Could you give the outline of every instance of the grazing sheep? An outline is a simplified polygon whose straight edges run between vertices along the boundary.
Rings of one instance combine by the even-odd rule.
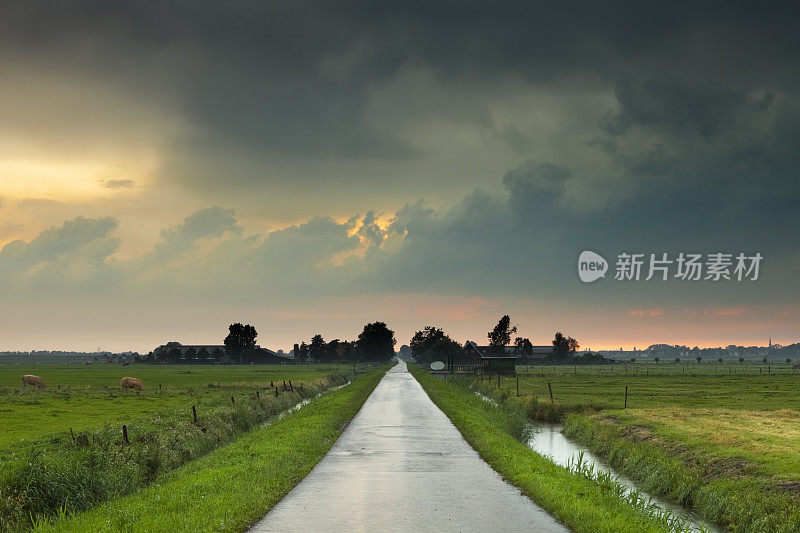
[[[28,385],[35,386],[40,389],[45,388],[45,382],[41,377],[33,375],[22,375],[22,386]]]
[[[121,380],[121,387],[124,391],[124,389],[134,389],[142,393],[145,389],[141,380],[137,378],[129,377],[123,377]]]

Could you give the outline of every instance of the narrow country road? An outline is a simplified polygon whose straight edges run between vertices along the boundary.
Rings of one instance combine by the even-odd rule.
[[[386,531],[395,532],[444,531],[475,532],[522,531],[568,531],[565,527],[506,482],[482,460],[463,438],[442,411],[438,409],[408,371],[403,361],[388,372],[336,443],[318,465],[251,530],[258,532],[303,532]]]

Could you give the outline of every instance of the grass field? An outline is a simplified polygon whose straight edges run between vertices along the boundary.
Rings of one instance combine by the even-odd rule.
[[[62,366],[15,367],[0,367],[0,374],[6,382],[18,382],[0,390],[0,530],[23,528],[30,516],[50,517],[60,508],[75,512],[138,489],[151,483],[155,478],[230,442],[279,413],[331,386],[342,384],[353,377],[352,366],[193,366],[188,368],[135,365],[123,368],[109,365],[71,368]],[[34,373],[48,380],[48,388],[44,390],[22,388],[18,383],[22,373]],[[143,393],[119,390],[119,378],[125,375],[140,377],[148,389]],[[122,423],[127,431],[129,443],[124,442]],[[192,410],[193,405],[198,416],[195,423]]]
[[[93,509],[53,523],[42,521],[37,530],[50,531],[242,531],[262,516],[304,477],[332,445],[378,383],[386,368],[360,376],[348,386],[311,401],[308,405],[248,434],[232,443],[157,479],[151,486],[125,497],[116,499]]]
[[[679,442],[689,447],[723,459],[723,464],[719,465],[719,470],[733,476],[756,475],[774,479],[777,489],[781,487],[799,489],[800,475],[800,412],[792,410],[760,411],[740,409],[668,408],[664,409],[637,409],[611,413],[597,418],[604,422],[615,424],[634,440],[644,441],[659,440],[665,442]]]
[[[588,446],[626,475],[640,482],[642,489],[693,508],[708,519],[734,531],[797,531],[800,527],[800,470],[800,374],[785,365],[693,364],[637,364],[633,365],[595,366],[518,367],[518,377],[500,376],[492,376],[475,383],[484,393],[522,405],[532,420],[564,423],[564,434]]]
[[[738,409],[800,409],[800,373],[787,367],[742,365],[685,365],[665,364],[637,364],[633,365],[579,366],[518,367],[519,387],[520,395],[549,401],[549,384],[556,402],[566,407],[622,408],[625,404],[625,389],[628,388],[627,407],[632,408],[680,406],[691,407],[720,407]],[[501,376],[500,387],[516,395],[516,379]],[[497,376],[492,377],[496,386]]]
[[[194,404],[199,408],[229,400],[230,396],[249,389],[269,387],[271,382],[282,385],[284,380],[290,380],[296,385],[313,382],[330,374],[352,370],[352,366],[331,365],[309,366],[160,366],[136,365],[125,367],[118,365],[40,365],[34,366],[0,365],[0,418],[2,422],[0,433],[0,462],[8,448],[27,447],[52,435],[70,431],[77,432],[107,424],[118,425],[168,412],[183,411],[188,417]],[[148,390],[143,394],[120,390],[120,379],[126,375],[141,378]],[[21,388],[20,382],[22,374],[35,374],[45,379],[48,388],[43,391]]]

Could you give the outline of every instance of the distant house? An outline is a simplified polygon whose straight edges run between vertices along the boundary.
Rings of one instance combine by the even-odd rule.
[[[180,359],[189,356],[196,358],[208,359],[213,361],[216,353],[219,359],[224,358],[225,352],[225,345],[184,345],[179,342],[172,341],[158,347],[153,350],[153,355],[159,360],[174,360],[176,353]]]
[[[527,358],[529,360],[540,360],[545,358],[552,353],[553,346],[551,345],[538,346],[534,345],[532,352]]]
[[[504,353],[496,354],[491,346],[478,346],[473,342],[469,342],[484,356],[517,357],[518,362],[538,360],[542,360],[552,353],[552,345],[548,345],[532,346],[532,351],[530,355],[526,356],[518,353],[518,348],[515,346],[504,346]]]
[[[475,343],[471,341],[467,341],[462,349],[460,353],[452,354],[448,357],[448,371],[453,372],[482,372],[504,374],[514,374],[516,371],[517,356],[507,348],[498,356],[490,346],[479,346]]]

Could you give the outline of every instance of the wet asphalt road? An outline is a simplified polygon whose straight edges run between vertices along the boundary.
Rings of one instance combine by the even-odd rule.
[[[382,380],[336,443],[311,473],[266,515],[251,531],[300,532],[388,531],[393,532],[434,531],[438,532],[569,531],[494,472],[467,443],[445,415],[432,402],[415,379],[407,372],[405,363],[399,362]]]

